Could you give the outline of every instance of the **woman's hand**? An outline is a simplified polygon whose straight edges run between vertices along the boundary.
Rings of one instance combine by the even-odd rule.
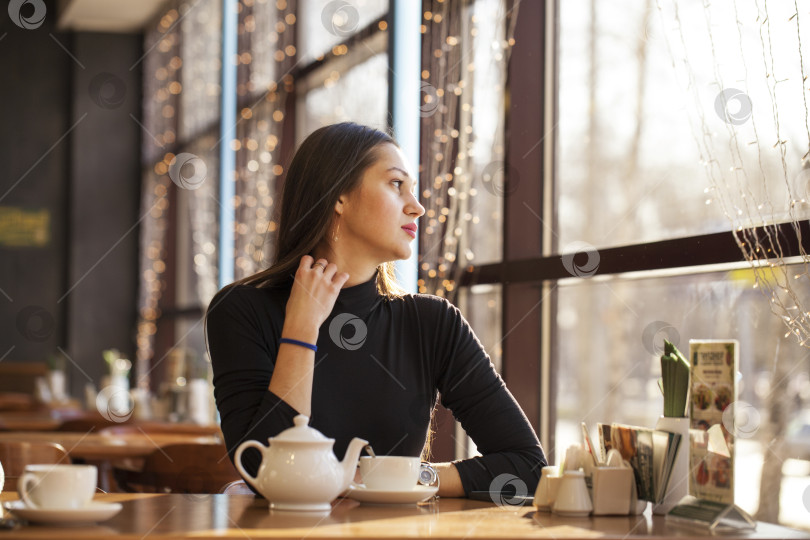
[[[314,260],[310,255],[306,255],[301,258],[299,266],[296,272],[289,299],[286,305],[286,318],[285,325],[292,328],[313,329],[317,331],[332,311],[335,302],[342,287],[349,278],[349,274],[344,272],[338,273],[336,265],[324,259]],[[295,335],[285,336],[295,338]]]

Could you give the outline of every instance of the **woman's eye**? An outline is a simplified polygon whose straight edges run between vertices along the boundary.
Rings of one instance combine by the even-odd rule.
[[[397,189],[401,188],[402,184],[404,184],[404,181],[400,180],[393,180],[392,183],[398,184]]]

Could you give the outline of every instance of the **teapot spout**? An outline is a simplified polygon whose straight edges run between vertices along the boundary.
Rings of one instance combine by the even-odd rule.
[[[357,466],[361,450],[369,443],[366,440],[358,438],[354,438],[349,444],[342,462],[341,463],[344,472],[343,481],[343,490],[347,489],[353,480],[356,472]]]

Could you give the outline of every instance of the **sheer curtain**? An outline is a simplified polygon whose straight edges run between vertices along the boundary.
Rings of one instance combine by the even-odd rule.
[[[453,303],[457,293],[456,284],[461,276],[471,265],[499,261],[502,256],[502,198],[509,190],[509,184],[504,182],[505,163],[504,132],[506,70],[517,8],[508,0],[425,0],[423,12],[421,134],[421,197],[427,212],[422,219],[422,235],[420,244],[419,291],[446,297]]]
[[[135,366],[138,388],[149,389],[152,372],[174,346],[186,346],[187,336],[200,337],[201,319],[187,331],[164,330],[171,333],[171,339],[162,340],[164,351],[155,351],[158,328],[168,328],[161,319],[164,311],[192,307],[204,309],[217,289],[218,163],[218,134],[220,83],[221,1],[214,0],[205,2],[171,1],[145,32],[144,55],[140,61],[143,72],[142,163],[143,171],[140,234],[139,320],[137,330],[137,356]]]
[[[238,121],[232,143],[237,152],[235,178],[236,183],[235,210],[235,277],[239,279],[267,268],[272,261],[276,240],[278,196],[283,169],[281,140],[287,118],[287,102],[294,82],[291,72],[295,65],[296,53],[295,43],[297,23],[292,2],[255,2],[251,0],[242,0],[240,4],[237,84],[238,100]]]
[[[140,388],[149,389],[151,365],[158,320],[161,314],[160,300],[166,285],[164,276],[167,258],[166,241],[168,227],[170,192],[172,184],[167,171],[173,156],[169,149],[177,139],[176,112],[179,106],[180,64],[179,58],[180,34],[177,25],[180,14],[174,1],[145,33],[143,67],[143,129],[141,150],[143,173],[141,202],[140,255],[139,314],[137,332],[137,348],[135,370]]]

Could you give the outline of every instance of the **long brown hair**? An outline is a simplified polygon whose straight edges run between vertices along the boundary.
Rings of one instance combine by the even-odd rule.
[[[352,192],[361,183],[362,175],[377,159],[375,152],[380,145],[386,143],[398,145],[390,135],[376,129],[351,122],[344,122],[319,128],[306,138],[296,152],[287,172],[282,195],[277,244],[273,263],[269,268],[237,281],[229,286],[244,284],[261,288],[291,285],[301,257],[311,253],[321,240],[334,228],[335,216],[334,207],[341,194]],[[385,262],[378,266],[377,285],[379,293],[389,298],[401,297],[405,292],[396,282],[394,262]]]

